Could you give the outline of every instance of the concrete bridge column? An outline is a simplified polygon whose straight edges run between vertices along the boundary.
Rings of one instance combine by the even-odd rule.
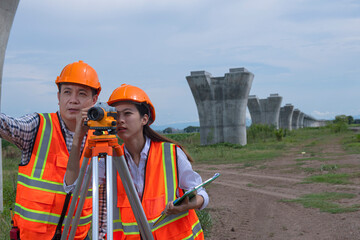
[[[250,95],[248,98],[248,102],[247,104],[251,118],[252,124],[263,124],[262,117],[262,112],[261,110],[259,98],[255,95]]]
[[[197,106],[199,119],[200,123],[200,140],[202,145],[215,144],[217,136],[215,136],[216,128],[215,124],[216,112],[219,109],[215,107],[215,102],[212,89],[211,82],[212,77],[210,73],[203,71],[196,71],[192,72],[190,77],[186,77],[194,98]]]
[[[302,112],[300,112],[299,117],[299,121],[298,119],[299,124],[298,122],[299,128],[304,128],[304,118],[305,114]]]
[[[222,141],[231,143],[245,145],[247,144],[246,127],[246,111],[248,99],[249,94],[254,76],[254,75],[244,68],[234,68],[229,70],[229,73],[225,73],[224,92],[224,96],[223,100],[224,104],[223,121],[224,125],[223,126],[224,140]]]
[[[299,122],[300,110],[298,109],[294,109],[292,119],[292,129],[298,129],[299,127]]]
[[[204,71],[199,71],[191,72],[191,75],[186,77],[197,106],[200,122],[200,137],[202,146],[222,142],[228,142],[237,144],[246,145],[246,109],[248,96],[254,76],[254,75],[244,68],[233,68],[223,77],[212,77],[211,74]]]
[[[279,118],[280,108],[282,100],[282,97],[277,94],[270,94],[270,96],[266,99],[260,99],[260,104],[262,112],[264,124],[266,124],[270,126],[272,125],[276,127],[278,130],[279,124]]]
[[[0,0],[0,107],[1,105],[1,95],[3,68],[5,56],[5,53],[12,25],[14,18],[19,2],[19,0]],[[3,212],[3,191],[2,170],[2,159],[1,142],[0,138],[0,211]]]
[[[312,126],[311,125],[311,120],[307,114],[304,115],[303,124],[304,128]]]
[[[285,129],[292,130],[292,119],[294,106],[290,104],[286,104],[286,105],[280,108],[279,125],[279,127]]]

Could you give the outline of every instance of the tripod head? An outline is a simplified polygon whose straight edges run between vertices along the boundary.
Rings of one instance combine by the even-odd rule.
[[[108,134],[116,134],[116,126],[117,112],[115,108],[109,106],[105,103],[99,103],[98,105],[93,107],[89,109],[87,114],[89,120],[84,123],[85,125],[91,127],[89,128],[95,130],[94,135],[99,136],[105,134],[104,131],[107,131]]]

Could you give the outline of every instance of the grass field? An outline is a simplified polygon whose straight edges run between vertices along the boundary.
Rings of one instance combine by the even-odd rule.
[[[221,164],[240,163],[244,168],[252,166],[262,167],[263,162],[279,157],[300,143],[304,145],[304,152],[311,154],[312,158],[318,160],[322,158],[321,154],[312,151],[313,147],[325,142],[332,138],[341,138],[344,149],[349,153],[360,153],[360,135],[342,128],[341,131],[335,131],[333,126],[318,128],[308,128],[300,129],[289,132],[282,132],[281,138],[274,128],[264,127],[248,129],[248,144],[244,146],[233,144],[224,143],[207,146],[200,146],[200,133],[176,134],[170,134],[166,136],[171,138],[183,145],[190,154],[195,159],[195,163],[205,163],[211,165]],[[3,140],[3,186],[4,210],[0,215],[0,239],[9,239],[10,221],[10,208],[14,207],[16,189],[17,167],[20,162],[20,151],[16,149],[13,145]],[[333,181],[336,183],[349,180],[349,176],[342,176],[336,175],[336,169],[344,166],[324,164],[321,168],[335,171],[327,176],[316,177],[317,169],[306,169],[315,175],[309,178],[307,181]],[[207,211],[204,210],[198,213],[206,234],[211,231],[211,217]],[[297,202],[314,202],[314,199],[325,202],[330,198],[335,196],[331,195],[311,196],[305,196]],[[297,159],[297,168],[301,168],[302,159]],[[309,161],[308,157],[305,161]],[[343,210],[348,212],[348,209]]]

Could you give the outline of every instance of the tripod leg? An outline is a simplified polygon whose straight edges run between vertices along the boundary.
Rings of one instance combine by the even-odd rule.
[[[92,199],[93,203],[92,222],[92,239],[94,240],[98,240],[99,224],[99,183],[98,164],[98,157],[94,156],[96,157],[93,157],[93,170],[92,168],[93,176],[92,181],[93,193],[93,197]]]
[[[78,182],[73,193],[73,197],[72,200],[67,216],[65,220],[65,224],[61,239],[62,240],[66,240],[69,230],[72,218],[73,218],[73,216],[76,205],[83,180],[86,170],[88,164],[89,158],[84,158],[81,168],[79,173]]]
[[[107,155],[106,162],[106,178],[107,198],[107,238],[108,240],[112,240],[113,238],[113,195],[112,197],[113,191],[112,187],[113,185],[113,170],[112,172],[113,167],[113,163],[112,156]]]
[[[143,225],[145,224],[145,225],[147,224],[147,220],[144,224],[144,222],[140,221],[141,222],[137,221],[138,227],[142,237],[143,236],[145,235],[143,233],[147,230],[143,230],[147,227]],[[132,206],[132,209],[135,217],[136,216],[140,216],[142,210],[143,210],[142,208],[140,209],[135,205],[134,209]],[[123,185],[126,193],[131,192],[131,191],[127,183],[128,182],[123,182]],[[127,195],[130,203],[134,203],[136,200],[133,196],[129,195]],[[138,198],[137,196],[134,197]]]
[[[81,213],[86,197],[90,183],[92,174],[91,175],[92,168],[92,164],[90,164],[89,167],[89,173],[86,175],[84,183],[85,181],[85,183],[81,191],[79,202],[77,208],[77,209],[72,226],[69,237],[69,239],[74,239],[76,231],[79,221]],[[93,159],[90,161],[93,162]]]
[[[139,198],[132,179],[131,177],[123,155],[115,158],[114,165],[119,173],[121,179],[124,184],[124,187],[132,209],[136,220],[137,221],[140,233],[143,238],[148,240],[152,240],[153,238],[150,227],[143,209]]]

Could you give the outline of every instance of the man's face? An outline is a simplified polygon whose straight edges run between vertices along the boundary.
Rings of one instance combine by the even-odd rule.
[[[76,117],[78,113],[79,113],[81,109],[93,106],[97,102],[98,95],[92,95],[92,89],[86,86],[78,84],[66,83],[61,84],[61,89],[58,93],[58,97],[60,113],[62,118],[66,124],[71,121],[76,122]]]

